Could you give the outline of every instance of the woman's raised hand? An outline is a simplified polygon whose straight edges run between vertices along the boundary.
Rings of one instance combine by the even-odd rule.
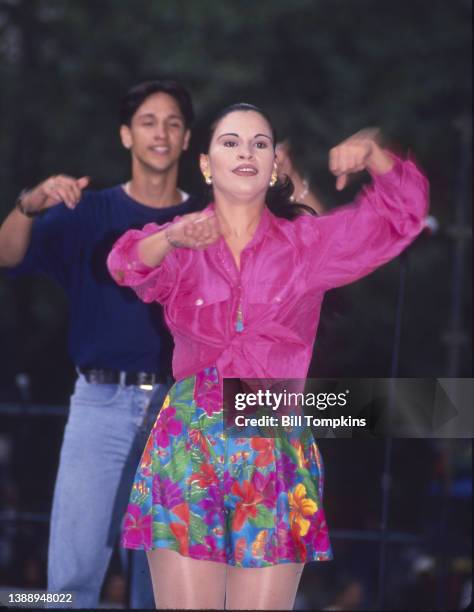
[[[329,170],[337,177],[336,184],[336,189],[341,190],[346,186],[348,175],[357,172],[367,169],[377,174],[388,172],[391,168],[393,164],[393,160],[388,154],[384,152],[379,143],[379,132],[378,128],[366,128],[359,131],[330,150],[329,155]]]
[[[169,226],[165,231],[166,238],[172,246],[199,249],[204,249],[218,240],[222,233],[215,213],[207,213],[199,212],[185,215],[178,221]]]

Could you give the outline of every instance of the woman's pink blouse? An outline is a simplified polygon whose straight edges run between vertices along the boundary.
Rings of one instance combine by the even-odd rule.
[[[166,227],[151,223],[140,230],[128,230],[115,244],[108,258],[109,271],[118,284],[133,288],[141,300],[163,304],[166,321],[174,337],[173,373],[177,381],[216,364],[221,377],[270,378],[304,378],[307,373],[317,329],[323,297],[326,290],[353,282],[394,258],[413,241],[423,228],[428,206],[428,182],[412,161],[403,161],[393,155],[394,165],[386,174],[372,176],[371,184],[363,188],[353,203],[338,208],[321,216],[303,215],[292,221],[276,217],[266,208],[253,238],[241,253],[240,272],[223,237],[205,250],[178,248],[170,252],[159,267],[150,268],[139,260],[137,246],[141,239]]]

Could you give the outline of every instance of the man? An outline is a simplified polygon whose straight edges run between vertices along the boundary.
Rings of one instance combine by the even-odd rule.
[[[98,191],[84,191],[90,180],[86,177],[53,176],[19,197],[15,207],[0,228],[0,266],[16,267],[16,272],[42,272],[53,278],[65,289],[70,301],[70,351],[78,372],[62,446],[51,517],[48,570],[48,591],[75,591],[77,607],[97,607],[101,588],[119,530],[137,464],[156,413],[148,409],[153,394],[153,406],[159,406],[171,382],[165,367],[169,356],[159,310],[138,300],[126,289],[119,288],[109,275],[106,266],[106,257],[116,239],[129,228],[141,228],[148,222],[162,223],[199,208],[197,200],[177,188],[179,157],[188,148],[193,111],[190,95],[179,83],[172,81],[151,81],[134,86],[123,98],[120,113],[121,144],[131,152],[131,179],[125,184]],[[155,607],[145,554],[136,550],[133,570],[131,603],[133,607]]]

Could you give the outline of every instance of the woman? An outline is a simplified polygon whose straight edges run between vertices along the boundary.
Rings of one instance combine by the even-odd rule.
[[[336,188],[343,189],[348,173],[366,169],[374,176],[372,185],[366,188],[355,203],[320,217],[304,214],[295,217],[295,207],[290,201],[291,190],[277,182],[274,133],[266,114],[251,105],[237,104],[223,111],[212,125],[208,153],[200,157],[200,167],[207,183],[212,185],[214,202],[201,213],[188,214],[164,226],[149,224],[142,231],[130,230],[115,245],[108,259],[109,270],[119,284],[131,286],[144,302],[160,301],[175,341],[173,368],[176,380],[155,423],[138,468],[125,521],[122,545],[147,550],[157,606],[181,608],[224,608],[239,609],[292,609],[304,562],[333,558],[322,507],[323,463],[309,428],[298,438],[226,438],[222,422],[222,378],[227,377],[258,378],[304,378],[310,362],[323,294],[327,289],[352,282],[394,257],[420,233],[427,205],[427,182],[411,162],[404,162],[381,149],[364,130],[331,150],[329,167],[337,177]]]
[[[310,183],[309,179],[295,162],[295,157],[292,146],[289,140],[285,140],[278,142],[275,149],[279,176],[289,177],[294,187],[294,192],[290,199],[295,202],[308,206],[318,214],[324,214],[325,208],[320,198],[316,194]]]

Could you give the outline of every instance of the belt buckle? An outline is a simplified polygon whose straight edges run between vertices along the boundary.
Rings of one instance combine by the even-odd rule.
[[[142,372],[138,372],[137,375],[137,384],[141,390],[149,391],[153,390],[154,385],[156,381],[156,375]]]

